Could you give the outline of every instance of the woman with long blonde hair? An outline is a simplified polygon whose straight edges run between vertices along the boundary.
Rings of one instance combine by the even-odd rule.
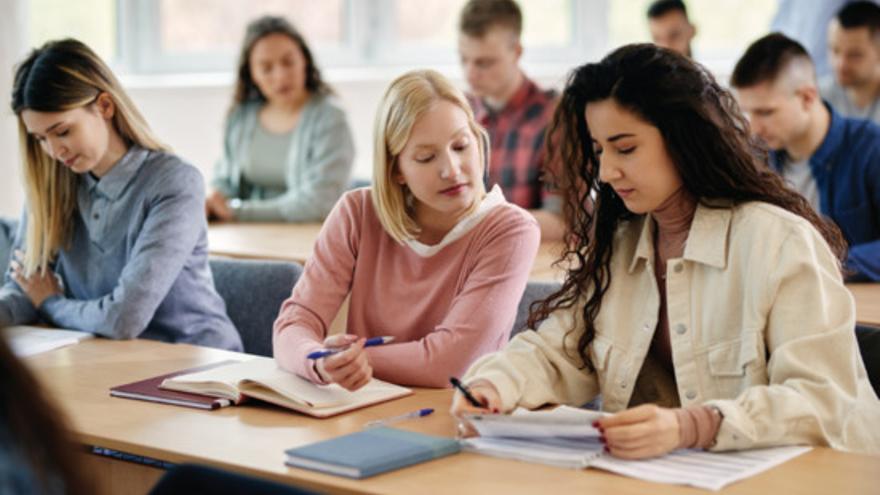
[[[395,383],[432,387],[448,386],[448,377],[462,373],[477,357],[499,348],[507,341],[541,236],[536,221],[524,210],[507,202],[498,187],[487,193],[482,184],[488,143],[462,93],[436,71],[413,71],[393,81],[380,104],[375,126],[374,187],[346,192],[325,222],[303,276],[284,305],[274,327],[274,356],[282,367],[317,383],[336,383],[352,391],[365,385],[372,376]],[[349,294],[347,334],[325,338],[331,321]],[[364,349],[365,337],[394,336],[394,343]],[[324,347],[347,350],[322,359],[308,359],[309,354]]]
[[[230,349],[241,349],[241,340],[225,313],[225,305],[215,290],[208,264],[203,180],[198,170],[172,154],[157,139],[107,66],[90,48],[77,40],[67,39],[48,43],[34,51],[16,68],[11,107],[18,117],[27,203],[16,242],[16,251],[5,286],[0,291],[0,326],[38,321],[118,339],[141,337],[167,341],[195,343]]]

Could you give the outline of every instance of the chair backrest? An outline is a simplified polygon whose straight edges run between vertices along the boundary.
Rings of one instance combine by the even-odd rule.
[[[266,356],[272,356],[272,328],[283,301],[289,297],[302,272],[301,265],[289,262],[241,260],[218,258],[211,258],[210,263],[216,289],[225,302],[228,315],[240,334],[245,352]]]
[[[0,217],[0,273],[5,273],[8,267],[12,254],[12,249],[18,225],[18,221],[13,219]]]
[[[880,396],[880,328],[867,326],[857,325],[855,331],[862,359],[863,359],[869,380],[878,396]]]
[[[545,298],[560,288],[561,284],[557,282],[528,282],[526,288],[518,306],[516,318],[510,336],[511,338],[521,331],[525,330],[526,323],[528,318],[530,305],[534,302]]]

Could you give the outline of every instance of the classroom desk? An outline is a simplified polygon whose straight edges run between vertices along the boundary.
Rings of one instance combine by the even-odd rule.
[[[848,284],[847,286],[853,295],[855,300],[857,321],[861,324],[878,327],[880,327],[880,283],[860,283],[856,284]]]
[[[229,352],[180,344],[174,345],[143,340],[117,341],[97,339],[28,358],[27,362],[70,417],[75,435],[85,445],[96,445],[175,463],[195,462],[327,492],[401,494],[423,493],[494,494],[544,493],[551,487],[556,493],[674,494],[704,494],[708,492],[691,488],[643,482],[595,470],[570,470],[464,453],[358,481],[284,466],[284,449],[356,431],[368,421],[427,407],[435,407],[435,415],[395,425],[402,428],[443,436],[452,436],[455,422],[448,413],[451,390],[417,390],[415,395],[327,419],[315,419],[270,406],[256,404],[206,411],[110,397],[107,390],[112,386],[236,356]],[[880,480],[880,457],[842,453],[820,447],[767,472],[727,487],[723,494],[774,493],[826,494],[831,493],[864,494],[875,493]],[[143,494],[163,472],[159,469],[85,453],[80,457],[109,493]]]

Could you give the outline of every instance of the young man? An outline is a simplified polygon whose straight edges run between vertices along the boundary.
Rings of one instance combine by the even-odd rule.
[[[519,65],[523,49],[520,39],[522,28],[522,14],[517,4],[511,0],[470,0],[463,8],[460,18],[459,52],[463,71],[471,91],[468,96],[478,122],[488,130],[491,145],[490,162],[487,177],[487,189],[496,184],[500,185],[507,200],[530,211],[539,223],[543,241],[561,239],[564,232],[560,199],[548,191],[548,186],[544,181],[544,143],[547,127],[555,109],[556,95],[553,90],[543,90],[525,76]]]
[[[735,66],[731,82],[737,93],[741,107],[750,119],[753,132],[765,141],[771,150],[771,165],[811,202],[814,208],[837,223],[850,245],[847,267],[850,279],[880,281],[880,127],[870,121],[843,117],[822,101],[818,93],[814,66],[803,46],[779,33],[766,36],[753,43]]]
[[[833,70],[833,76],[823,81],[820,89],[823,97],[840,113],[847,116],[869,119],[880,125],[880,6],[870,1],[857,1],[844,6],[830,24],[828,37],[829,41],[829,49]]]
[[[661,47],[670,49],[688,57],[692,58],[691,42],[696,34],[696,28],[689,20],[686,7],[682,0],[657,0],[652,3],[647,12],[649,28],[653,43]]]

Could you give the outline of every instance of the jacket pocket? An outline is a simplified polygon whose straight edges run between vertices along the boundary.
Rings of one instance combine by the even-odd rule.
[[[708,354],[708,361],[710,372],[713,376],[720,377],[741,377],[745,376],[747,366],[756,360],[758,356],[757,348],[755,344],[754,338],[744,336],[735,340],[717,344],[710,348]]]

